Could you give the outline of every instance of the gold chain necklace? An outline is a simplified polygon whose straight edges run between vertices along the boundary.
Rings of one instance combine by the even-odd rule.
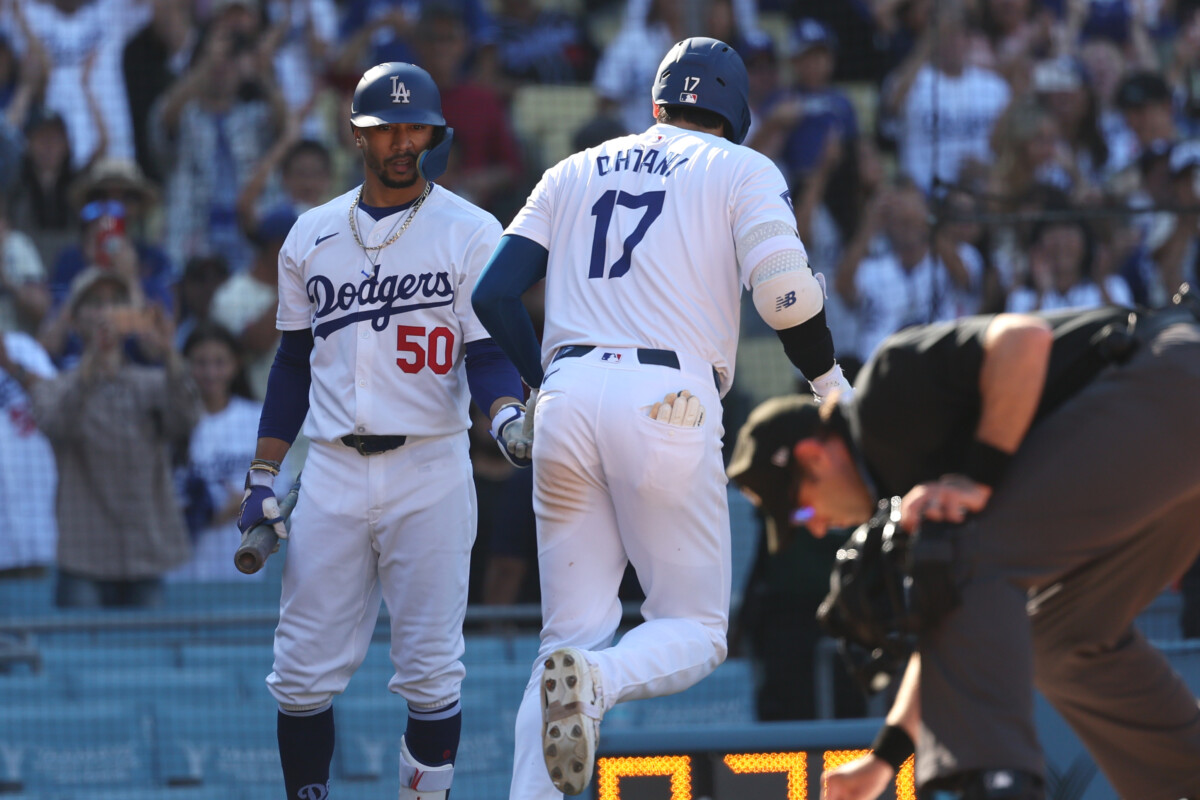
[[[412,207],[403,224],[398,231],[382,244],[374,246],[366,246],[362,241],[358,231],[355,212],[360,202],[363,192],[362,186],[352,203],[349,212],[349,223],[354,239],[360,248],[367,252],[381,250],[394,243],[407,229],[430,193],[433,184],[427,181],[424,190]]]

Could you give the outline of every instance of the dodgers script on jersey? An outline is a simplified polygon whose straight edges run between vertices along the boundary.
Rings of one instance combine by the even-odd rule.
[[[644,133],[615,139],[567,158],[547,171],[506,233],[523,236],[549,249],[546,289],[547,316],[542,347],[543,368],[558,348],[572,344],[669,349],[698,356],[719,370],[722,395],[732,383],[740,315],[740,285],[749,287],[749,277],[736,261],[735,241],[762,223],[780,221],[795,229],[795,219],[785,179],[769,158],[716,136],[657,123]],[[655,224],[662,218],[675,224]]]
[[[312,329],[316,341],[311,358],[313,380],[304,432],[313,440],[334,441],[348,434],[430,436],[463,432],[469,427],[469,402],[462,354],[465,343],[489,337],[471,308],[470,292],[500,237],[501,225],[489,214],[435,185],[400,240],[368,257],[350,229],[348,212],[358,188],[300,216],[280,251],[279,307],[276,325],[282,330]],[[407,209],[377,220],[356,207],[358,229],[367,248],[384,243],[403,224]]]

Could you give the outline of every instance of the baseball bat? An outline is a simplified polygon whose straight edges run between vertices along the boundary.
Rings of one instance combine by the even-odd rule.
[[[267,559],[278,547],[278,537],[272,525],[263,522],[252,527],[243,534],[241,543],[234,555],[234,561],[238,570],[245,574],[254,574],[263,567]],[[298,474],[296,480],[285,496],[279,502],[280,514],[284,519],[285,527],[290,528],[290,515],[296,504],[300,487],[300,478]]]

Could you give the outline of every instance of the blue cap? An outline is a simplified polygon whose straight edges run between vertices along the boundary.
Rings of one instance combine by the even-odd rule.
[[[812,18],[806,18],[799,20],[790,37],[790,52],[793,57],[799,56],[818,46],[824,46],[832,52],[837,50],[837,37],[824,23]]]
[[[261,246],[271,243],[284,241],[298,218],[294,209],[289,205],[283,205],[273,209],[260,219],[255,232],[255,242]]]

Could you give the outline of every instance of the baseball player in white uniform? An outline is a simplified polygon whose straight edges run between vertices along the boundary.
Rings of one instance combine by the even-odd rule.
[[[746,67],[728,44],[695,37],[674,45],[659,68],[652,95],[657,123],[641,134],[620,137],[574,155],[548,170],[507,232],[472,294],[476,313],[533,388],[535,493],[543,618],[539,659],[518,713],[511,799],[536,800],[583,792],[591,776],[600,718],[618,702],[679,692],[707,675],[725,659],[731,572],[728,510],[721,452],[721,398],[733,382],[741,286],[750,287],[758,311],[779,334],[789,356],[821,395],[848,388],[837,365],[823,310],[824,291],[808,266],[783,177],[769,159],[741,145],[749,125]],[[617,591],[626,562],[633,563],[646,597],[643,622],[611,647],[621,614]],[[546,321],[540,350],[519,298],[526,287],[546,277]]]
[[[443,172],[453,131],[445,126],[437,87],[427,72],[410,64],[386,62],[364,73],[351,108],[352,129],[363,156],[366,178],[360,187],[300,216],[280,250],[278,327],[284,332],[268,387],[238,526],[244,531],[265,519],[286,537],[272,483],[301,423],[311,442],[291,527],[269,689],[279,703],[278,744],[289,800],[325,799],[334,744],[332,697],[342,692],[367,652],[382,598],[392,615],[391,655],[395,670],[388,687],[407,701],[409,716],[399,755],[400,800],[441,800],[451,786],[461,726],[460,691],[470,552],[476,533],[476,505],[468,450],[469,404],[471,398],[490,414],[502,450],[517,466],[529,465],[519,375],[473,315],[469,294],[502,232],[496,218],[431,182]]]

